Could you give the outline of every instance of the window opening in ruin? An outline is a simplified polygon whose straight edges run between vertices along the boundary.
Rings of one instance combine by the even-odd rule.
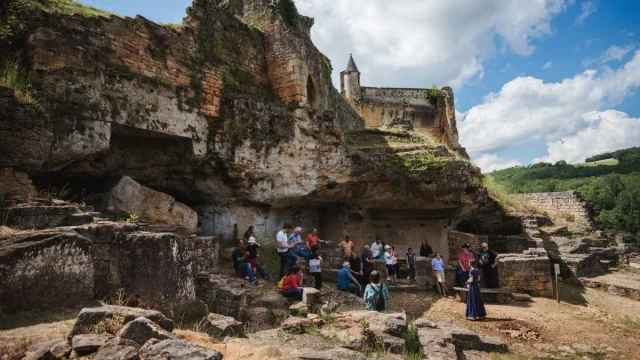
[[[307,81],[307,100],[313,109],[317,109],[319,107],[318,100],[317,91],[315,83],[311,75],[309,73]]]

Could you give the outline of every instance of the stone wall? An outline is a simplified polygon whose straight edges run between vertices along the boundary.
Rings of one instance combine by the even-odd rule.
[[[565,192],[537,193],[523,194],[515,195],[520,199],[542,211],[562,217],[571,217],[576,221],[587,225],[593,230],[598,230],[595,211],[590,203],[584,199],[580,193],[576,191],[567,191]]]
[[[31,181],[26,173],[21,172],[11,169],[0,168],[0,208],[4,207],[4,200],[13,197],[18,197],[25,199],[32,195],[36,195],[36,190]],[[0,102],[0,108],[4,107]],[[3,135],[0,131],[0,137]]]
[[[310,37],[310,30],[314,23],[314,19],[303,16],[292,19],[287,15],[281,14],[269,0],[230,0],[228,10],[243,18],[248,23],[261,29],[267,38],[266,44],[268,76],[274,89],[284,102],[304,104],[322,112],[327,111],[332,112],[331,116],[335,117],[343,130],[364,128],[364,121],[358,113],[352,109],[332,84],[331,76],[332,68],[331,61],[316,48]]]
[[[33,232],[12,236],[0,236],[0,311],[5,312],[36,309],[46,307],[64,307],[70,304],[90,300],[93,296],[94,287],[93,276],[94,271],[91,254],[93,244],[88,239],[73,232],[55,231]]]
[[[484,236],[466,233],[455,231],[449,231],[448,236],[449,248],[448,259],[444,258],[452,265],[457,266],[458,262],[458,255],[462,250],[462,246],[466,244],[470,246],[470,250],[476,254],[478,254],[480,250],[480,245],[484,242],[488,242],[488,237]],[[446,256],[444,253],[442,257]]]
[[[503,254],[498,265],[498,270],[500,286],[509,288],[513,292],[525,293],[538,296],[553,297],[552,266],[550,259],[546,256],[542,256],[515,254]]]

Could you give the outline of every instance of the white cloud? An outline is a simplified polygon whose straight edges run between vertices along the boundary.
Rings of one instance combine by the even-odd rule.
[[[526,56],[534,51],[533,40],[552,35],[551,20],[563,11],[574,0],[517,0],[506,2],[502,0],[428,0],[352,0],[348,1],[308,0],[296,0],[300,13],[317,18],[311,34],[315,44],[333,60],[335,82],[338,78],[338,74],[346,65],[349,53],[353,53],[356,62],[362,74],[362,84],[372,86],[427,87],[434,83],[440,86],[447,84],[457,90],[464,84],[483,76],[483,62],[500,50]]]
[[[613,61],[622,61],[626,55],[632,52],[636,47],[635,43],[623,46],[617,46],[615,45],[610,47],[602,53],[600,57],[596,59],[588,59],[583,61],[583,65],[586,67],[592,66],[594,64],[598,63],[602,65]]]
[[[474,159],[474,163],[481,169],[482,173],[487,173],[511,167],[523,165],[521,163],[515,160],[509,160],[494,154],[484,154]]]
[[[463,122],[459,123],[461,144],[466,147],[473,158],[511,148],[520,146],[528,142],[544,139],[549,142],[555,142],[564,137],[574,136],[594,122],[585,114],[618,104],[630,93],[640,85],[640,51],[637,51],[631,60],[616,70],[606,68],[601,72],[589,70],[557,83],[546,83],[542,80],[531,77],[519,77],[504,85],[498,93],[492,93],[485,97],[485,102],[470,109]]]
[[[512,69],[512,65],[511,63],[507,63],[504,68],[501,69],[500,72],[504,72],[508,71]]]
[[[543,69],[550,69],[552,66],[552,61],[548,61],[548,62],[544,64]]]
[[[640,118],[633,118],[625,113],[613,110],[593,111],[582,115],[588,126],[571,136],[564,137],[559,141],[547,143],[549,155],[532,160],[535,162],[549,162],[554,163],[560,160],[565,160],[570,163],[582,163],[587,157],[602,153],[640,145]]]
[[[596,4],[592,1],[587,1],[583,3],[582,4],[581,8],[581,12],[578,16],[575,21],[575,24],[583,24],[585,19],[593,13],[595,13],[598,9]]]

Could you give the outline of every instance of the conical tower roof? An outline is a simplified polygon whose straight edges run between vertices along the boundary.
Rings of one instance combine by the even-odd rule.
[[[355,63],[351,54],[350,53],[350,58],[346,69],[345,72],[358,72],[359,74],[359,71]]]

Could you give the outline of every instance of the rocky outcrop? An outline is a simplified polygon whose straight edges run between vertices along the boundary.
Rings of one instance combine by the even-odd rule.
[[[117,317],[123,325],[142,317],[147,318],[165,330],[169,332],[173,331],[175,325],[172,320],[168,319],[161,312],[153,310],[146,310],[138,308],[110,305],[93,308],[85,308],[81,310],[68,337],[70,339],[82,333],[84,329],[90,329],[106,319],[113,319]]]
[[[73,232],[53,231],[27,233],[13,236],[0,236],[0,307],[4,311],[12,311],[39,308],[46,306],[60,306],[75,302],[85,301],[93,298],[93,265],[91,257],[92,243],[88,239]]]
[[[407,131],[365,132],[362,119],[330,84],[331,64],[311,43],[307,24],[288,24],[278,9],[266,1],[248,2],[236,1],[225,11],[212,0],[196,0],[189,11],[184,29],[177,31],[141,18],[90,18],[35,12],[28,28],[27,62],[37,73],[37,91],[45,101],[41,104],[20,104],[11,91],[2,92],[2,111],[8,115],[0,118],[0,165],[20,169],[44,179],[56,176],[72,183],[89,184],[97,188],[113,176],[126,176],[109,201],[114,209],[196,231],[197,219],[181,203],[198,211],[203,232],[232,239],[233,224],[242,229],[254,224],[261,238],[269,237],[283,222],[302,218],[317,225],[322,222],[345,224],[342,218],[365,219],[355,226],[365,239],[380,231],[380,209],[393,209],[399,219],[409,212],[416,228],[443,229],[435,220],[447,221],[465,215],[486,195],[480,181],[480,173],[463,154]],[[328,226],[334,237],[343,232],[344,227]],[[263,25],[261,33],[245,23]],[[412,237],[393,239],[398,245]],[[15,117],[28,126],[16,127]],[[231,14],[245,16],[243,24]],[[166,192],[166,197],[150,191]],[[141,185],[130,184],[129,177]]]
[[[155,360],[222,360],[223,356],[221,353],[207,349],[192,343],[182,340],[164,340],[150,347],[144,359]]]
[[[157,324],[143,316],[125,324],[119,332],[117,336],[121,339],[130,340],[135,342],[140,346],[144,345],[148,340],[153,339],[163,340],[170,339],[176,339],[175,335],[165,330]]]
[[[187,231],[194,232],[197,230],[198,218],[196,212],[185,205],[178,202],[172,197],[166,194],[144,187],[128,176],[123,176],[106,194],[106,205],[109,210],[116,213],[135,214],[141,218],[157,224],[163,224],[173,226],[183,226]]]

